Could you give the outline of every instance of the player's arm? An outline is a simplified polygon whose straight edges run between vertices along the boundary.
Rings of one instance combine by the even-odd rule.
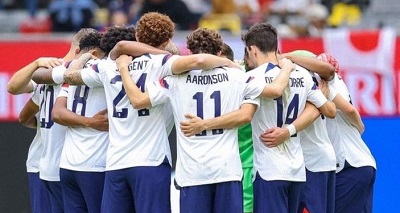
[[[91,53],[84,53],[68,67],[64,74],[64,82],[70,85],[84,85],[84,82],[81,75],[81,71],[84,67],[87,62],[94,57]]]
[[[53,69],[54,68],[39,68],[32,76],[32,80],[36,82],[34,83],[41,84],[57,84],[53,79],[52,75]]]
[[[213,55],[209,54],[191,54],[193,55],[182,56],[178,56],[177,59],[172,62],[171,69],[173,74],[179,74],[192,70],[196,69],[207,70],[217,67],[225,66],[229,67],[233,67],[241,69],[239,65],[232,61],[226,58]]]
[[[118,57],[116,61],[121,77],[124,88],[127,95],[133,108],[137,109],[141,109],[149,107],[151,107],[151,103],[148,92],[147,91],[143,93],[137,86],[133,81],[131,77],[128,69],[128,65],[132,62],[133,57],[126,55],[122,55]]]
[[[310,125],[317,119],[320,114],[319,110],[311,103],[307,102],[305,108],[302,113],[298,116],[296,120],[292,122],[289,126],[281,128],[279,127],[270,128],[260,135],[260,140],[268,147],[275,147],[279,145],[288,139],[292,135],[296,134],[298,132],[302,131]]]
[[[35,116],[38,111],[39,113],[39,106],[35,104],[30,98],[21,111],[19,115],[19,123],[29,128],[34,128],[34,130],[37,126],[36,116],[35,118]]]
[[[266,84],[261,94],[262,97],[275,98],[277,98],[283,95],[283,92],[288,85],[288,83],[290,72],[295,70],[295,64],[291,61],[288,59],[284,58],[279,61],[280,68],[281,66],[281,71],[280,73],[274,80],[271,84]]]
[[[24,93],[28,93],[33,91],[33,86],[31,82],[30,82],[34,73],[37,69],[42,67],[47,68],[51,68],[62,64],[62,60],[57,58],[47,57],[41,57],[27,65],[21,69],[16,72],[11,78],[7,85],[7,88],[8,92],[15,95]]]
[[[52,117],[53,121],[59,124],[64,126],[75,127],[89,127],[101,131],[108,131],[108,126],[107,111],[106,109],[99,112],[92,117],[85,117],[77,114],[67,109],[67,97],[59,96],[56,100],[55,104],[52,111]]]
[[[317,73],[323,79],[327,81],[329,81],[333,79],[335,75],[335,69],[331,64],[318,59],[317,58],[302,56],[291,54],[283,54],[282,57],[285,57],[291,60],[295,63],[307,69]]]
[[[152,54],[168,54],[168,52],[164,50],[159,49],[143,43],[134,41],[119,41],[110,52],[110,58],[114,60],[120,56],[121,55],[126,54],[124,55],[129,55],[134,57],[149,53]]]
[[[364,132],[365,128],[360,115],[358,111],[352,104],[347,101],[339,94],[337,94],[333,100],[333,103],[336,105],[337,109],[341,110],[347,119],[353,126],[357,128],[361,135]]]
[[[220,129],[230,129],[235,128],[242,125],[250,122],[254,115],[258,106],[250,103],[246,103],[241,105],[240,109],[231,112],[214,118],[206,119],[201,119],[201,118],[191,114],[185,114],[185,116],[188,120],[180,122],[180,127],[182,131],[186,137],[192,136],[201,132],[205,130]]]

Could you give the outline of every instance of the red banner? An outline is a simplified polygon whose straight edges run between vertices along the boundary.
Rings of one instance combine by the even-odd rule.
[[[341,67],[340,74],[344,79],[352,96],[353,104],[359,109],[361,114],[365,116],[400,116],[400,38],[395,36],[392,31],[388,30],[374,31],[339,31],[327,31],[323,38],[314,38],[280,39],[280,48],[282,52],[289,52],[294,50],[305,49],[313,52],[317,54],[324,52],[330,53],[338,59]],[[21,42],[13,41],[0,41],[0,121],[14,121],[18,119],[18,115],[30,95],[22,95],[14,96],[7,93],[7,83],[14,72],[31,62],[39,57],[46,56],[63,57],[65,53],[69,50],[69,42],[65,40],[40,41],[25,41]],[[238,38],[230,37],[226,39],[238,55],[243,51],[243,46],[242,41]],[[185,47],[184,43],[186,39],[182,38],[175,42],[181,47]]]

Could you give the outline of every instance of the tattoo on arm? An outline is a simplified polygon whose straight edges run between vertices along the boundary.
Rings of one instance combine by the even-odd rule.
[[[84,83],[81,76],[80,71],[81,70],[68,70],[64,75],[64,79],[65,83],[67,83],[71,85],[83,85]]]

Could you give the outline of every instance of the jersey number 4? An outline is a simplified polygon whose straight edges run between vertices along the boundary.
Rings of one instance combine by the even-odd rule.
[[[217,117],[221,115],[221,98],[220,91],[215,91],[210,95],[210,99],[214,99],[214,117]],[[204,103],[203,101],[204,97],[203,92],[197,92],[193,97],[197,102],[197,116],[203,119],[204,117],[203,111]],[[213,135],[221,134],[223,133],[223,129],[213,129],[212,132]],[[195,135],[198,136],[206,136],[207,134],[206,130],[205,130],[200,133]]]
[[[119,111],[117,108],[118,103],[126,96],[126,93],[123,84],[122,87],[120,91],[113,101],[113,117],[120,118],[127,118],[128,114],[128,108],[121,108]],[[145,91],[145,85],[147,74],[148,73],[143,73],[140,77],[136,84],[139,89],[143,92]],[[144,109],[138,110],[138,116],[149,116],[150,114],[150,110],[146,108]],[[116,75],[115,77],[111,79],[110,83],[113,84],[117,82],[122,82],[122,79],[120,75]]]
[[[287,108],[287,112],[286,115],[283,115],[284,108],[283,105],[283,101],[282,97],[277,98],[275,99],[277,104],[277,126],[282,128],[283,124],[290,124],[295,120],[296,120],[298,116],[299,104],[299,94],[294,94],[294,96]],[[296,138],[297,134],[295,134],[291,136]],[[283,120],[284,118],[285,116],[285,121]]]

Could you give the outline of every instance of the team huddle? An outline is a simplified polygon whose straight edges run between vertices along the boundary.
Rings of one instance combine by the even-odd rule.
[[[232,50],[215,30],[200,28],[187,35],[187,47],[192,54],[183,56],[171,41],[175,26],[168,16],[153,12],[142,15],[135,27],[110,27],[103,33],[88,28],[82,29],[73,37],[70,50],[63,58],[41,57],[15,73],[8,84],[8,91],[13,94],[34,93],[20,113],[20,123],[37,131],[29,150],[27,164],[32,212],[127,212],[160,213],[171,212],[170,192],[172,160],[168,137],[175,125],[177,140],[177,158],[174,183],[180,193],[179,208],[181,213],[192,212],[254,212],[258,213],[307,212],[314,213],[327,212],[372,212],[372,200],[376,169],[375,160],[361,137],[364,127],[358,111],[352,105],[347,87],[338,74],[339,66],[333,56],[324,53],[317,56],[305,51],[278,53],[278,34],[272,25],[265,23],[255,24],[241,36],[245,46],[244,59],[238,63]]]

